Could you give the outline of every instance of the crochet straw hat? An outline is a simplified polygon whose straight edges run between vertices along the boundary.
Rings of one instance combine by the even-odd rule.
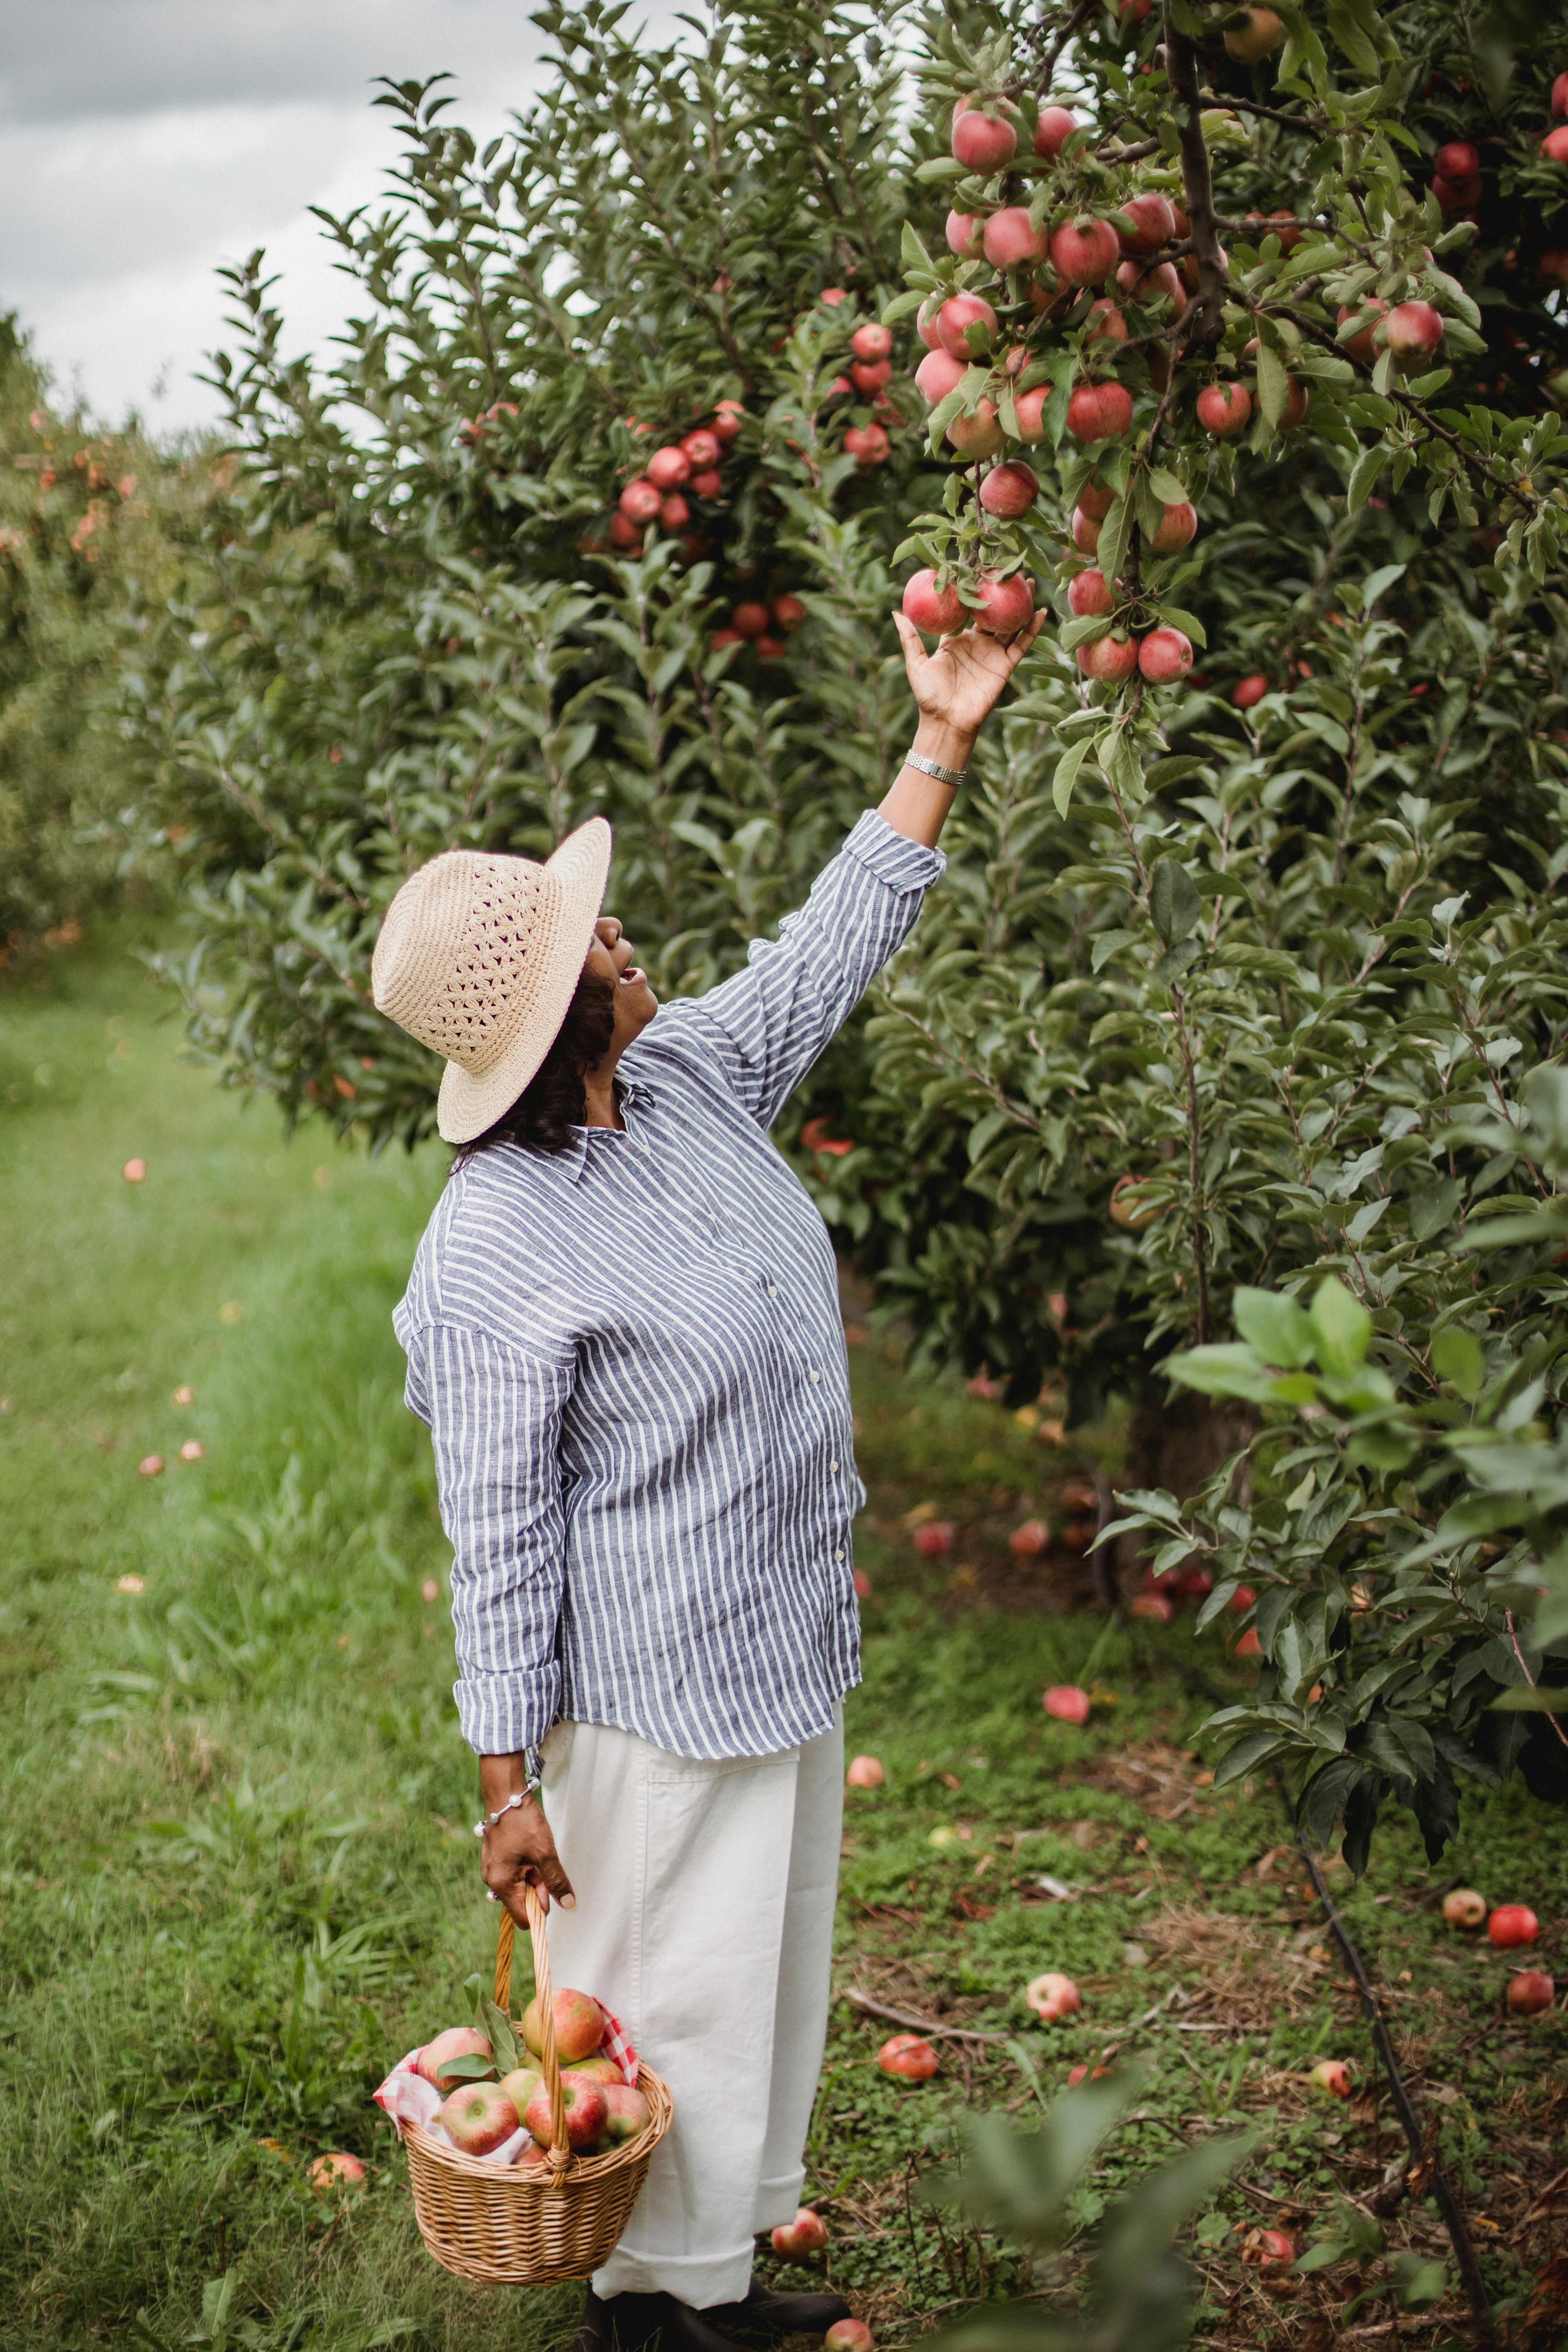
[[[372,960],[374,1004],[418,1040],[447,1058],[438,1098],[438,1133],[451,1144],[472,1140],[509,1108],[540,1067],[565,1017],[593,939],[605,886],[612,844],[609,824],[595,816],[568,836],[546,862],[468,850],[449,850],[416,870],[396,893],[383,923]]]

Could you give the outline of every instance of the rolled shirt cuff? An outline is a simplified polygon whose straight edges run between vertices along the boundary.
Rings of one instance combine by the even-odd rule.
[[[878,879],[895,889],[905,892],[928,887],[945,871],[947,861],[943,852],[913,841],[897,831],[877,810],[868,810],[861,815],[846,841],[846,850]]]
[[[453,1686],[463,1738],[478,1755],[529,1754],[541,1747],[559,1712],[562,1685],[561,1668],[555,1664],[532,1672],[467,1675]]]

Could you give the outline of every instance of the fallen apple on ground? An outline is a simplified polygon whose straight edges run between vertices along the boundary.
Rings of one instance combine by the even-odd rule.
[[[792,2258],[818,2252],[826,2244],[827,2228],[819,2215],[812,2209],[801,2207],[792,2223],[775,2227],[771,2233],[771,2242],[776,2253]]]
[[[878,2064],[882,2071],[915,2082],[928,2081],[938,2070],[939,2059],[931,2045],[917,2034],[906,2033],[890,2038],[878,2053]]]
[[[1527,1969],[1519,1971],[1510,1979],[1506,1996],[1508,2008],[1518,2015],[1531,2015],[1541,2013],[1552,2006],[1555,1998],[1554,1979],[1545,1970]]]
[[[1484,1896],[1477,1890],[1461,1887],[1451,1890],[1444,1898],[1442,1909],[1445,1921],[1452,1927],[1472,1929],[1482,1927],[1487,1916],[1487,1904]]]
[[[1077,1725],[1086,1722],[1089,1713],[1089,1694],[1079,1685],[1056,1685],[1044,1690],[1042,1702],[1045,1712],[1054,1719]]]
[[[884,1785],[885,1777],[883,1768],[879,1759],[873,1756],[864,1755],[853,1758],[845,1775],[848,1787],[859,1789],[875,1789]]]
[[[1244,2263],[1262,2268],[1279,2266],[1294,2262],[1297,2255],[1297,2242],[1287,2231],[1271,2228],[1257,2228],[1248,2231],[1243,2242],[1241,2257]]]
[[[835,2323],[824,2337],[825,2352],[874,2352],[874,2339],[871,2330],[864,2322],[851,2318]]]
[[[1348,2099],[1352,2095],[1353,2084],[1349,2066],[1342,2060],[1326,2059],[1317,2063],[1310,2072],[1314,2083],[1332,2096],[1341,2099]]]
[[[324,2194],[335,2188],[362,2188],[366,2180],[365,2167],[355,2156],[342,2151],[330,2151],[318,2156],[309,2167],[307,2177],[311,2189],[318,2194]]]
[[[1078,2011],[1082,2003],[1078,1987],[1071,1979],[1058,1972],[1047,1971],[1035,1978],[1026,1989],[1025,1998],[1027,2004],[1045,2022],[1056,2022]]]
[[[1528,1906],[1519,1904],[1506,1904],[1494,1908],[1488,1922],[1488,1935],[1492,1944],[1500,1948],[1510,1948],[1536,1941],[1539,1931],[1537,1916]]]

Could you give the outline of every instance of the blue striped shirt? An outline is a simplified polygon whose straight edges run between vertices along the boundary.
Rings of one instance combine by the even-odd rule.
[[[836,1700],[859,1679],[858,1621],[850,1559],[850,1520],[866,1498],[853,1463],[847,1368],[831,1244],[816,1208],[765,1130],[911,926],[944,860],[867,812],[775,941],[753,941],[746,969],[700,998],[670,1003],[620,1059],[625,1130],[582,1127],[564,1154],[491,1146],[452,1174],[423,1238],[394,1325],[408,1357],[407,1403],[432,1429],[443,1523],[450,1541],[461,1730],[479,1754],[535,1748],[558,1717],[618,1727],[685,1758],[721,1759],[775,1753],[827,1730]]]

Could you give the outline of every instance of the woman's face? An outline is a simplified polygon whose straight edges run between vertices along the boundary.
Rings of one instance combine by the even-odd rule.
[[[620,920],[613,917],[601,917],[595,924],[595,940],[585,961],[585,970],[611,982],[616,988],[615,1022],[612,1053],[617,1055],[654,1019],[658,1003],[642,970],[634,962],[632,948],[625,937]]]

